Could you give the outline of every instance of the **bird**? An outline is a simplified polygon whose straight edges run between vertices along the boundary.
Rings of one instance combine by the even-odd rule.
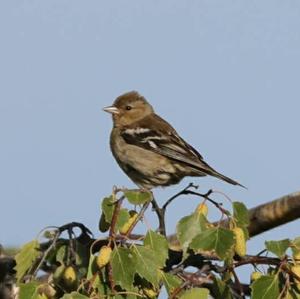
[[[156,113],[150,103],[141,95],[136,91],[129,91],[117,97],[111,106],[102,109],[112,115],[113,122],[113,126],[110,137],[110,147],[113,155],[120,167],[135,184],[142,190],[150,190],[156,187],[165,187],[179,183],[185,177],[200,177],[208,175],[215,177],[233,185],[237,185],[243,187],[240,183],[220,173],[206,163],[200,153],[182,138],[173,127]]]

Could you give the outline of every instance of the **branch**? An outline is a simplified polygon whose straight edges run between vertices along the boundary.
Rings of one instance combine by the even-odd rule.
[[[177,198],[182,195],[185,195],[190,194],[189,191],[190,193],[189,189],[192,188],[196,189],[199,188],[192,183],[189,184],[189,185],[182,190],[177,193],[167,200],[163,206],[161,207],[159,206],[152,193],[152,201],[151,201],[153,209],[157,215],[159,224],[158,231],[161,234],[165,236],[166,236],[166,232],[165,217],[167,207]]]
[[[164,205],[160,208],[160,207],[155,200],[153,196],[152,200],[152,204],[153,208],[157,215],[159,222],[159,226],[158,230],[162,235],[166,236],[165,214],[168,207],[174,200],[182,195],[195,195],[204,199],[210,202],[216,207],[219,209],[222,214],[222,220],[224,215],[228,215],[228,211],[227,211],[222,207],[222,203],[219,203],[209,197],[209,196],[215,192],[213,190],[209,190],[209,191],[203,194],[192,190],[190,189],[198,189],[198,186],[193,184],[194,183],[190,183],[183,189],[174,195],[166,201]]]
[[[131,225],[128,230],[126,234],[126,237],[130,236],[131,233],[135,227],[138,222],[144,217],[144,213],[145,213],[150,203],[150,201],[149,201],[145,203],[144,204],[137,217],[133,223]]]
[[[249,236],[253,237],[260,234],[264,232],[300,218],[300,191],[298,192],[292,193],[253,208],[249,210],[249,216],[250,224],[248,228],[249,230]],[[180,250],[180,246],[178,241],[176,235],[170,235],[168,238],[172,249],[176,250]],[[223,226],[228,226],[228,220],[224,220],[222,223]]]
[[[300,218],[300,191],[293,193],[281,197],[265,204],[260,205],[249,210],[250,225],[249,226],[249,235],[252,237],[274,228]]]
[[[115,231],[117,220],[117,218],[119,214],[124,197],[123,195],[121,198],[116,201],[114,201],[115,203],[115,207],[113,213],[110,229],[109,234],[110,239],[113,240],[115,237]],[[115,193],[113,196],[116,197]]]
[[[165,210],[164,208],[160,208],[154,197],[153,197],[151,202],[153,210],[154,210],[157,215],[159,224],[158,231],[161,234],[165,236],[166,236],[166,232],[165,217]]]
[[[189,185],[182,190],[178,192],[178,193],[174,195],[166,201],[162,208],[163,211],[164,209],[164,213],[169,204],[171,204],[173,200],[182,195],[190,194],[188,192],[190,188],[198,189],[197,188],[199,187],[197,186],[192,183],[189,184]]]

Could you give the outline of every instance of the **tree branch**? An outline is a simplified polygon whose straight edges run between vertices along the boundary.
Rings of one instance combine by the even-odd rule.
[[[249,216],[250,224],[248,228],[249,230],[249,236],[253,237],[271,229],[272,229],[300,218],[300,191],[286,195],[274,200],[258,206],[253,208],[249,210]],[[175,234],[168,237],[172,249],[176,250],[180,250],[180,246]],[[223,226],[228,226],[228,220],[224,220],[222,223]]]
[[[252,237],[274,228],[300,218],[300,192],[296,192],[281,197],[272,201],[258,206],[249,210],[249,217],[250,221],[249,230],[249,235]]]

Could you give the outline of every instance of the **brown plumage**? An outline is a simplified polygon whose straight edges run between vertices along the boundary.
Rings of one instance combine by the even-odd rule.
[[[151,105],[147,102],[145,98],[135,91],[132,91],[119,96],[115,101],[112,106],[104,108],[104,111],[111,113],[113,117],[113,128],[111,133],[110,144],[112,152],[119,165],[123,170],[140,188],[147,189],[151,189],[158,186],[167,186],[178,183],[182,179],[187,176],[203,176],[210,175],[216,177],[234,185],[243,186],[236,181],[219,173],[211,167],[204,161],[202,156],[190,145],[182,139],[171,125],[160,117],[156,115]]]

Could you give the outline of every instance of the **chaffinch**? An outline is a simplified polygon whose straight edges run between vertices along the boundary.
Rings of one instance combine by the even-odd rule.
[[[158,186],[166,186],[177,184],[182,179],[187,176],[203,176],[210,175],[216,177],[234,185],[243,186],[236,181],[219,173],[207,164],[196,150],[179,136],[175,129],[167,122],[155,113],[152,106],[147,102],[145,98],[135,91],[131,91],[120,96],[114,101],[113,105],[102,109],[112,114],[113,122],[113,127],[110,138],[110,144],[112,153],[119,165],[135,184],[141,188],[149,190]]]

